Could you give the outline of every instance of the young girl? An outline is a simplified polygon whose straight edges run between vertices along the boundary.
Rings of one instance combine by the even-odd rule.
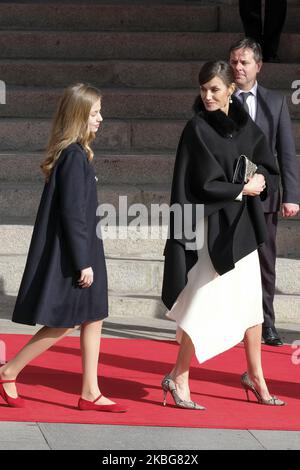
[[[102,240],[97,237],[96,230],[97,189],[94,170],[91,164],[94,155],[90,145],[102,121],[101,112],[101,96],[99,90],[91,86],[83,84],[77,84],[66,89],[60,101],[53,125],[47,149],[47,156],[41,167],[44,173],[46,181],[35,224],[27,261],[13,315],[12,321],[19,323],[31,325],[39,324],[44,325],[15,357],[0,368],[0,394],[10,407],[24,407],[24,400],[18,396],[15,384],[17,376],[27,364],[77,327],[81,326],[80,342],[81,346],[83,375],[81,396],[78,403],[78,409],[117,412],[127,411],[124,407],[113,402],[101,394],[98,384],[97,372],[102,320],[108,316],[107,275]]]

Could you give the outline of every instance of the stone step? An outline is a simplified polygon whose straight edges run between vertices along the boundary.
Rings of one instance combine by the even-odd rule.
[[[276,242],[277,248],[277,255],[281,257],[290,258],[300,259],[300,225],[299,214],[298,217],[294,219],[280,219],[278,225]]]
[[[30,224],[34,222],[43,187],[43,182],[41,179],[40,183],[20,183],[20,184],[1,182],[0,191],[0,216],[1,224]],[[170,191],[170,184],[114,184],[100,185],[98,181],[98,196],[100,204],[111,204],[115,207],[117,215],[119,214],[120,200],[120,196],[125,196],[127,207],[135,203],[144,204],[148,211],[152,204],[158,204],[169,203]],[[300,220],[300,216],[297,216],[295,220]]]
[[[108,299],[109,301],[109,317],[122,317],[129,318],[135,317],[148,319],[153,318],[165,318],[166,308],[159,297],[152,296],[148,297],[144,296],[128,296],[122,295],[120,296],[109,293]],[[0,331],[3,331],[4,325],[8,326],[7,321],[11,319],[16,299],[15,295],[10,296],[2,295],[0,293]],[[13,332],[17,334],[19,329],[18,324],[12,323],[9,327],[13,327]],[[29,330],[36,328],[27,326],[28,330],[27,334],[35,334]]]
[[[0,216],[1,224],[22,224],[23,222],[26,224],[34,222],[43,187],[42,181],[40,184],[25,183],[17,185],[10,183],[1,183],[0,190]],[[169,201],[170,185],[148,184],[139,185],[119,184],[117,185],[106,185],[102,187],[99,185],[98,197],[101,204],[108,203],[113,205],[116,209],[118,214],[119,202],[119,196],[126,196],[127,207],[133,204],[138,203],[144,204],[149,210],[152,204],[161,204]]]
[[[118,231],[116,234],[117,238],[108,237],[106,232],[102,230],[104,241],[106,254],[111,257],[118,258],[122,258],[125,252],[128,258],[152,260],[161,260],[163,255],[163,251],[167,234],[167,222],[158,224],[157,221],[151,222],[151,228],[147,223],[147,229],[144,227],[145,232],[139,232],[133,227],[127,225],[125,236],[121,238]],[[6,225],[0,225],[0,255],[27,255],[32,234],[33,225],[28,222],[28,225],[18,223]],[[277,256],[283,258],[300,259],[300,231],[299,227],[300,223],[299,219],[279,219],[277,235]]]
[[[169,152],[153,154],[137,153],[128,154],[96,152],[93,162],[99,185],[122,184],[130,184],[137,185],[148,184],[166,184],[171,185],[173,170],[175,159],[175,152]],[[0,153],[0,182],[15,184],[43,182],[44,178],[40,168],[41,163],[45,157],[43,153],[29,153],[21,152],[11,153]],[[297,157],[300,165],[300,154]]]
[[[163,261],[127,258],[111,258],[106,254],[106,259],[108,278],[109,292],[115,295],[160,296],[163,276]],[[26,255],[0,255],[0,270],[1,276],[0,293],[7,295],[15,295],[18,291],[21,280],[24,270],[26,259]],[[300,295],[300,260],[277,258],[276,267],[276,293],[280,295]]]
[[[84,3],[86,5],[104,4],[119,5],[130,5],[141,4],[148,5],[150,0],[85,0]],[[226,3],[226,2],[215,0],[155,0],[151,0],[151,4],[181,4],[187,2],[191,2],[191,4],[198,3],[200,2],[205,5],[218,4]],[[13,4],[14,3],[19,4],[40,4],[39,0],[14,0]],[[81,4],[84,2],[81,0],[60,0],[59,3],[68,5],[75,4]],[[43,0],[43,3],[48,4],[58,4],[58,0]],[[2,3],[11,3],[5,0],[2,0]],[[287,0],[289,4],[289,2],[294,2],[298,0]],[[229,4],[230,2],[234,3],[235,0],[229,0]]]
[[[239,0],[151,0],[152,5],[159,4],[157,5],[174,4],[196,5],[199,4],[207,6],[237,5]],[[86,5],[104,4],[117,5],[134,5],[139,4],[148,5],[150,0],[84,0]],[[40,4],[39,0],[14,0],[14,4]],[[59,4],[65,4],[69,5],[74,4],[83,4],[82,0],[60,0]],[[299,0],[287,0],[288,7],[295,5],[299,5]],[[57,4],[59,0],[43,0],[43,3],[48,4]],[[9,1],[3,0],[2,3],[10,3]]]
[[[120,295],[120,296],[109,293],[109,313],[110,317],[139,318],[143,318],[147,319],[154,318],[165,318],[166,308],[159,297],[153,297]],[[300,324],[300,296],[282,295],[275,295],[274,304],[276,315],[276,324],[282,323],[289,324]],[[0,331],[4,326],[13,326],[13,332],[18,332],[18,324],[7,325],[7,321],[11,319],[14,306],[16,300],[16,296],[12,296],[0,295]],[[34,334],[36,328],[27,326],[28,330],[27,334]],[[22,331],[24,335],[24,326]]]
[[[62,61],[58,59],[46,60],[35,59],[26,61],[22,58],[17,60],[13,59],[4,59],[0,60],[1,79],[9,86],[17,85],[34,86],[64,87],[75,81],[87,81],[101,87],[160,88],[188,88],[197,89],[198,81],[198,74],[203,62],[199,60],[191,61],[150,61],[140,60],[136,61],[126,60],[92,60],[82,61],[70,60]],[[267,87],[291,90],[291,85],[300,75],[300,64],[286,63],[277,64],[265,63],[260,73],[259,78],[261,84]]]
[[[111,154],[101,153],[101,155],[96,154],[93,163],[98,180],[100,185],[111,184],[171,184],[175,156],[174,153],[156,154]],[[27,154],[21,152],[17,153],[0,153],[0,182],[21,183],[30,182],[35,183],[44,181],[40,166],[44,158],[43,153],[37,153]]]
[[[46,2],[35,4],[14,4],[4,3],[0,4],[0,29],[11,30],[39,30],[120,31],[207,31],[242,32],[243,28],[238,11],[237,5],[233,6],[204,5],[184,2],[180,4],[155,4],[151,3],[133,4],[94,4],[88,7],[76,3],[51,5]],[[300,8],[295,5],[290,5],[283,31],[290,32],[297,32],[300,19]]]
[[[107,31],[217,31],[218,25],[218,6],[196,5],[190,3],[174,4],[154,4],[150,2],[111,4],[107,1],[106,4],[98,4],[86,5],[90,2],[84,2],[84,5],[75,3],[63,4],[59,2],[55,5],[47,4],[47,2],[32,4],[14,4],[5,3],[0,5],[0,29],[11,30],[40,30]]]
[[[162,261],[153,261],[129,259],[112,259],[107,256],[106,260],[108,276],[109,292],[118,295],[160,296],[162,281],[162,273],[163,265]],[[15,295],[18,291],[21,280],[24,270],[26,260],[26,256],[22,255],[17,255],[7,256],[1,255],[0,260],[0,270],[1,274],[0,283],[0,293],[7,295]]]
[[[113,316],[155,318],[164,318],[167,311],[159,296],[151,298],[141,296],[115,295],[109,294],[109,301],[110,315]],[[274,306],[276,317],[276,324],[281,323],[291,323],[300,325],[300,295],[278,295],[276,294],[274,298]],[[1,308],[1,296],[0,298],[0,310]]]
[[[189,119],[192,115],[192,107],[198,92],[198,87],[192,89],[178,89],[174,90],[158,89],[154,89],[102,88],[103,98],[103,118],[122,119]],[[62,88],[28,87],[7,87],[6,92],[6,104],[0,107],[0,117],[27,118],[51,118],[56,110],[58,101],[63,92]],[[293,90],[277,90],[286,97],[292,119],[300,119],[300,107],[297,103],[300,98],[300,91],[293,94]],[[297,94],[298,100],[291,98]]]
[[[230,45],[242,36],[238,33],[168,32],[93,32],[39,31],[0,31],[0,49],[2,58],[39,59],[81,59],[119,59],[196,60],[213,60],[227,57]],[[284,62],[298,62],[300,58],[300,34],[284,33],[281,38],[279,53]]]
[[[141,149],[149,151],[165,150],[170,149],[168,150],[176,149],[179,139],[186,121],[172,120],[174,121],[160,120],[147,121],[145,120],[139,120],[133,125],[132,144],[133,148],[137,149]],[[297,150],[300,149],[300,122],[295,119],[292,123],[293,133]]]
[[[209,5],[213,4],[226,5],[237,5],[239,0],[205,0],[205,4]],[[288,9],[290,6],[291,5],[299,5],[299,0],[287,0]],[[68,0],[63,0],[67,3],[70,1]],[[199,0],[188,0],[193,2]],[[99,1],[101,4],[101,2],[105,0],[100,0]],[[93,0],[93,1],[97,2],[99,0]],[[33,1],[35,0],[31,0]]]
[[[276,319],[276,322],[280,322],[295,323],[300,325],[300,295],[293,296],[295,295],[275,295],[274,300],[274,307]]]
[[[106,255],[112,258],[122,258],[125,252],[128,258],[151,260],[162,260],[165,241],[162,236],[155,239],[153,234],[152,239],[144,237],[131,227],[128,227],[126,238],[122,239],[105,238],[104,241]],[[33,229],[33,224],[23,225],[15,225],[0,225],[0,255],[10,256],[13,255],[26,255],[28,252]],[[155,234],[158,226],[154,224],[152,233]],[[167,226],[164,224],[163,228],[165,235],[167,232]]]
[[[205,4],[210,5],[214,4],[225,5],[237,5],[239,1],[240,0],[205,0]],[[288,8],[293,5],[298,5],[299,7],[299,0],[287,0],[287,4]],[[105,0],[91,0],[97,2],[99,1],[100,3]],[[192,2],[199,0],[188,0]],[[63,0],[67,3],[68,3],[69,0]],[[31,0],[33,1],[35,0]],[[119,0],[115,0],[117,1]]]
[[[101,4],[88,7],[74,3],[53,5],[45,3],[41,4],[14,4],[3,3],[0,7],[0,29],[49,30],[74,30],[129,31],[215,31],[242,32],[243,28],[238,12],[237,6],[222,6],[185,3],[180,5],[172,4],[130,4],[119,4],[115,5]],[[284,31],[291,32],[297,32],[300,18],[300,11],[298,6],[290,6],[284,27]]]
[[[117,316],[128,317],[132,316],[137,317],[141,316],[143,318],[164,318],[167,311],[159,296],[155,297],[135,296],[127,296],[121,295],[121,296],[109,294],[109,311],[111,316]]]
[[[243,32],[243,26],[239,14],[238,5],[232,6],[226,5],[228,6],[220,6],[219,11],[219,31],[226,32]],[[299,32],[300,16],[300,10],[299,5],[290,5],[287,11],[287,15],[283,30],[285,32]]]
[[[177,147],[179,139],[187,120],[148,119],[128,120],[106,119],[92,148],[113,151],[118,151],[122,150],[122,153],[139,152],[157,152],[174,151]],[[47,142],[51,124],[51,120],[45,119],[2,118],[1,122],[0,133],[0,147],[1,153],[8,151],[22,151],[31,152],[40,151],[44,149]],[[293,120],[293,133],[297,149],[300,149],[300,120]]]
[[[0,147],[2,152],[8,150],[21,151],[25,149],[28,151],[44,151],[47,143],[51,127],[51,119],[31,119],[9,118],[1,120],[0,135]],[[110,151],[122,149],[123,153],[130,149],[131,140],[134,130],[135,125],[130,121],[112,120],[108,120],[102,125],[101,132],[101,136],[97,138],[94,144],[94,149],[109,149]]]

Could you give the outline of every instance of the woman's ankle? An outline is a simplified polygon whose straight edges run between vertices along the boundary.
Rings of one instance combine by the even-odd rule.
[[[171,376],[172,376],[174,381],[181,384],[184,384],[189,382],[189,372],[184,372],[175,370],[173,371]]]
[[[248,370],[248,374],[251,380],[258,382],[260,382],[264,380],[264,375],[262,371],[263,370],[257,369],[258,370],[254,369],[256,370]]]
[[[13,373],[13,372],[9,367],[7,364],[3,364],[5,365],[0,366],[0,376],[2,380],[15,380],[17,377],[17,375]]]
[[[101,393],[99,389],[92,389],[94,390],[88,389],[83,389],[81,393],[81,397],[87,400],[92,401],[96,399]]]
[[[249,376],[254,385],[259,391],[259,392],[263,392],[263,393],[268,395],[269,394],[268,387],[265,380],[263,373],[249,373]]]

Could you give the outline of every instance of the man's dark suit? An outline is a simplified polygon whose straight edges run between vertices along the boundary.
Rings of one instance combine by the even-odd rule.
[[[264,27],[262,21],[261,0],[239,0],[239,9],[245,33],[245,36],[255,39],[255,41],[261,44],[265,60],[266,60],[276,57],[280,39],[280,36],[285,20],[287,8],[287,0],[265,0],[265,12]]]
[[[258,85],[257,92],[257,110],[255,122],[265,134],[269,143],[272,153],[278,162],[279,166],[283,191],[281,202],[300,204],[300,197],[299,165],[297,161],[294,141],[292,133],[291,123],[287,103],[285,97],[272,90],[270,90]],[[263,206],[267,225],[268,225],[269,239],[259,250],[262,278],[264,313],[264,327],[274,327],[275,319],[273,304],[275,289],[276,238],[277,218],[277,213],[280,207],[280,194],[277,192],[263,202]]]

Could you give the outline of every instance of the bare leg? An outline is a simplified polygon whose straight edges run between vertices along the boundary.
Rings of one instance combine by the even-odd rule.
[[[247,362],[248,372],[250,378],[263,399],[269,400],[271,398],[264,378],[261,360],[261,339],[262,325],[260,324],[255,326],[248,329],[245,334],[244,339],[245,350]]]
[[[194,347],[192,342],[189,336],[183,331],[179,350],[177,358],[175,365],[170,374],[176,385],[177,391],[179,396],[182,400],[191,401],[189,386],[189,373],[190,365],[192,358],[194,354]]]
[[[98,383],[98,362],[99,356],[102,321],[94,321],[92,322],[85,322],[81,327],[81,334],[80,338],[81,344],[82,361],[83,377],[81,397],[86,400],[93,401],[101,394]],[[98,404],[105,405],[115,403],[103,396],[95,403]]]
[[[15,380],[19,374],[27,364],[28,364],[42,353],[47,350],[59,340],[71,332],[74,328],[51,328],[44,326],[38,331],[22,349],[18,352],[16,356],[0,368],[0,379],[5,380]],[[18,396],[15,384],[13,382],[8,384],[4,384],[4,388],[8,395],[15,399]]]

